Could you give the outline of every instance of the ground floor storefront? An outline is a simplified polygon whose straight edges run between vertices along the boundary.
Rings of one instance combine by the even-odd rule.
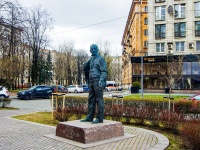
[[[141,83],[143,82],[143,86],[144,90],[155,90],[153,91],[160,90],[165,90],[166,88],[171,87],[171,89],[175,91],[186,90],[191,90],[189,91],[196,90],[200,90],[200,65],[199,60],[200,56],[198,55],[188,55],[180,56],[176,55],[177,56],[145,56],[143,57],[143,61],[141,64],[141,57],[132,57],[131,59],[133,72],[132,77],[132,82],[137,81]]]

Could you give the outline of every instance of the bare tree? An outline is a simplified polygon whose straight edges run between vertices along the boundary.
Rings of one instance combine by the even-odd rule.
[[[74,80],[76,72],[73,71],[77,69],[73,69],[74,67],[78,67],[76,65],[75,53],[74,42],[70,40],[66,41],[65,41],[61,44],[60,44],[58,53],[55,59],[54,70],[54,76],[56,76],[56,79],[59,84],[61,83],[64,84],[72,84]]]
[[[0,42],[1,64],[2,62],[1,69],[1,85],[7,85],[9,88],[11,83],[14,87],[13,83],[17,81],[16,80],[20,73],[21,68],[20,61],[20,54],[22,54],[21,47],[21,34],[23,30],[24,24],[23,25],[24,20],[23,15],[24,11],[19,4],[15,2],[15,3],[8,1],[0,1],[0,15],[1,13],[0,20]]]
[[[44,10],[39,6],[31,9],[30,8],[30,12],[27,12],[26,18],[27,22],[26,23],[26,27],[24,30],[24,34],[26,38],[27,41],[26,42],[31,48],[31,57],[32,61],[31,68],[31,73],[32,85],[38,84],[38,74],[39,76],[38,67],[38,60],[41,47],[43,50],[48,44],[48,39],[47,34],[52,28],[52,23],[53,19],[50,16],[46,10]]]
[[[77,62],[77,82],[79,85],[83,84],[84,81],[83,80],[84,73],[83,72],[83,64],[87,61],[88,57],[87,53],[83,50],[77,50],[76,54]]]
[[[98,45],[100,54],[105,58],[106,63],[108,72],[108,76],[107,80],[111,80],[112,79],[111,75],[111,71],[112,65],[111,66],[112,60],[112,58],[110,54],[110,50],[111,48],[110,47],[110,43],[107,41],[103,42],[99,40],[97,43]]]

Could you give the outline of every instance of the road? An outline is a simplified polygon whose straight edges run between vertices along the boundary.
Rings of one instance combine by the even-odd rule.
[[[21,100],[17,99],[16,95],[13,95],[9,97],[12,99],[10,106],[13,107],[21,109],[19,110],[31,111],[29,112],[38,111],[51,111],[52,107],[51,109],[51,103],[50,99],[41,99],[25,100]],[[112,97],[112,95],[117,95],[115,94],[123,95],[127,95],[130,93],[127,91],[113,91],[111,92],[104,92],[104,97]],[[65,95],[72,96],[82,96],[87,97],[88,95],[88,93],[68,93]]]

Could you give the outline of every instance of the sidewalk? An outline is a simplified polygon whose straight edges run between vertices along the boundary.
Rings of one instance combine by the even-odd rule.
[[[11,150],[9,149],[21,150],[70,150],[68,149],[75,150],[81,150],[82,148],[59,141],[49,138],[44,135],[55,134],[56,127],[35,123],[24,121],[19,120],[11,118],[10,116],[28,113],[31,113],[27,111],[17,110],[0,110],[0,139],[1,139],[0,146],[0,150]],[[169,145],[169,141],[166,137],[159,133],[152,131],[135,127],[124,126],[125,133],[137,135],[136,137],[125,139],[120,141],[112,142],[106,144],[93,147],[87,148],[87,150],[94,150],[98,149],[107,150],[158,150],[163,150]]]

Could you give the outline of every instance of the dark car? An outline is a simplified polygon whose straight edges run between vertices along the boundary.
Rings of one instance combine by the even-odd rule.
[[[89,90],[89,88],[87,84],[84,84],[82,85],[83,89],[84,92],[88,92]]]
[[[58,85],[58,92],[63,93],[67,93],[68,91],[67,87],[60,85]],[[52,86],[53,90],[53,92],[56,92],[56,86]]]
[[[50,98],[52,94],[53,90],[53,88],[48,86],[34,86],[26,90],[21,91],[17,93],[17,97],[20,99],[24,99],[27,100],[35,98]]]

